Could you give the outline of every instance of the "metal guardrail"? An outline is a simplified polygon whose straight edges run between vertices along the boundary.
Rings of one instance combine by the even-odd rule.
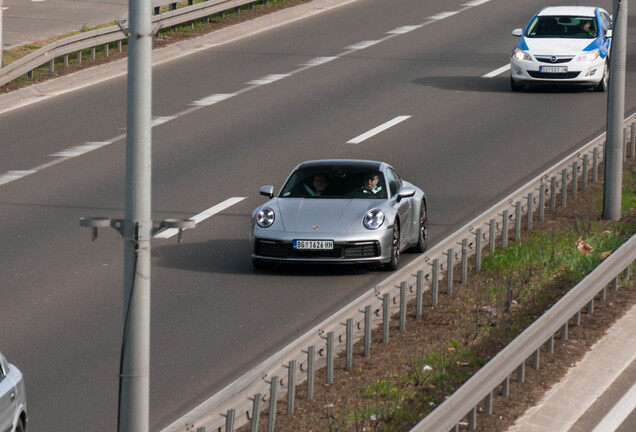
[[[82,33],[58,40],[0,69],[0,87],[24,75],[32,76],[33,71],[48,64],[48,70],[53,71],[56,58],[63,58],[64,66],[69,66],[69,55],[76,54],[79,63],[84,50],[91,49],[91,54],[94,59],[96,47],[103,47],[107,57],[111,44],[115,44],[117,49],[121,51],[122,42],[129,37],[124,33],[126,16],[125,15],[118,20],[123,26],[115,25]],[[193,0],[186,0],[189,6],[177,9],[177,5],[185,2],[172,0],[153,0],[153,6],[155,13],[152,20],[155,29],[165,28],[201,19],[205,19],[212,15],[243,6],[262,2],[267,4],[267,0],[205,0],[201,3],[194,4]],[[159,13],[163,6],[169,6],[169,10]]]
[[[328,382],[332,374],[335,355],[345,350],[347,369],[352,366],[352,348],[355,341],[364,339],[365,353],[369,352],[371,329],[382,324],[382,340],[388,340],[390,315],[399,310],[401,330],[406,317],[406,301],[416,298],[416,316],[420,313],[424,289],[430,290],[433,303],[437,294],[439,281],[447,279],[446,293],[452,292],[453,277],[448,277],[455,267],[461,268],[463,281],[468,257],[473,254],[478,268],[483,245],[495,250],[497,236],[503,244],[503,233],[514,229],[516,239],[520,235],[522,218],[526,221],[526,227],[530,229],[536,213],[543,220],[545,208],[555,211],[557,205],[566,206],[568,195],[576,196],[577,189],[597,180],[598,168],[602,162],[604,133],[548,169],[455,232],[449,237],[309,331],[279,352],[251,370],[162,431],[167,432],[198,431],[229,431],[251,422],[254,431],[261,411],[268,407],[270,413],[275,413],[277,400],[287,394],[287,413],[293,415],[296,384],[307,381],[308,396],[313,394],[314,372],[326,365]],[[530,330],[526,339],[511,346],[524,347],[516,352],[510,350],[490,361],[478,381],[471,381],[469,389],[455,392],[449,404],[442,404],[425,419],[426,423],[417,430],[449,430],[502,382],[506,376],[532,354],[561,326],[614,277],[605,272],[625,269],[634,258],[628,248],[622,248],[611,256],[600,270],[586,279],[585,292],[571,299],[575,294],[566,296],[557,308],[552,309]],[[631,125],[631,157],[635,156],[636,137],[634,115],[624,122]],[[275,416],[270,414],[269,421],[274,429]],[[560,203],[555,200],[559,194],[561,198]]]
[[[533,363],[538,363],[540,349],[546,341],[551,344],[557,331],[566,337],[568,322],[574,317],[614,280],[636,260],[636,237],[635,235],[607,258],[592,272],[501,351],[446,400],[412,429],[411,432],[450,431],[467,415],[469,416],[469,428],[474,431],[476,427],[475,415],[477,404],[487,399],[492,402],[493,391],[501,385],[507,388],[507,380],[515,370],[522,376],[526,360],[533,356]],[[490,401],[488,411],[493,409]]]

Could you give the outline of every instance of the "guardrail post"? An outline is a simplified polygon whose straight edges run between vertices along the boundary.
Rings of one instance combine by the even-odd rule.
[[[603,287],[599,293],[599,301],[603,302],[606,301],[606,287]],[[617,280],[616,277],[615,280]]]
[[[589,315],[592,315],[594,312],[594,298],[587,303],[587,307],[586,307],[588,316]]]
[[[461,276],[461,283],[464,284],[467,282],[468,266],[468,252],[467,239],[463,239],[461,249],[462,247],[462,253]]]
[[[623,155],[623,165],[626,161],[627,157],[626,158],[627,150],[627,128],[625,127],[623,127],[623,139],[621,148]]]
[[[51,59],[49,62],[49,70],[50,72],[54,72],[54,65],[55,59]]]
[[[585,190],[587,189],[588,178],[589,162],[589,156],[590,155],[587,154],[583,155],[583,160],[582,165],[583,163],[582,176],[582,189]]]
[[[476,430],[476,408],[473,407],[470,411],[468,417],[468,424],[469,430]]]
[[[490,219],[489,224],[489,253],[492,254],[495,250],[496,228],[496,223],[495,219]]]
[[[107,59],[109,56],[109,47],[110,47],[108,43],[107,43],[103,45],[104,50],[104,54]]]
[[[515,205],[515,239],[517,242],[520,238],[521,226],[521,202],[517,201]]]
[[[545,203],[546,185],[542,183],[541,183],[539,187],[539,214],[538,219],[539,221],[543,221],[545,216]]]
[[[493,395],[492,391],[486,395],[484,402],[484,411],[486,415],[492,415],[493,411]]]
[[[329,332],[327,336],[327,356],[326,379],[326,383],[333,383],[334,358],[334,332]]]
[[[449,248],[447,252],[447,281],[446,294],[451,296],[452,292],[453,282],[454,252],[453,248]]]
[[[94,60],[96,59],[96,47],[91,47],[91,59]]]
[[[508,211],[506,208],[504,211],[503,209],[502,220],[502,227],[501,231],[502,249],[506,249],[507,248],[508,238]]]
[[[416,319],[420,319],[422,317],[423,299],[423,270],[418,270],[416,276]]]
[[[613,279],[611,283],[611,289],[615,291],[618,289],[618,279],[617,277]]]
[[[313,400],[315,377],[315,346],[309,346],[307,353],[307,397],[309,400]]]
[[[561,340],[567,340],[568,338],[568,324],[566,321],[561,328],[560,332],[560,336]]]
[[[557,179],[554,175],[551,179],[551,187],[550,204],[550,208],[552,213],[556,213],[556,183]]]
[[[562,186],[561,193],[562,201],[561,203],[562,207],[566,207],[567,201],[567,169],[563,169],[562,172]]]
[[[525,363],[526,362],[522,363],[517,367],[517,382],[520,383],[526,382],[525,381]]]
[[[287,415],[292,416],[294,412],[295,394],[295,384],[296,378],[295,380],[296,366],[296,360],[290,360],[288,367],[288,374],[287,397]]]
[[[269,408],[267,428],[267,432],[274,432],[274,427],[276,415],[277,391],[279,380],[279,376],[273,376],[270,385],[270,393]]]
[[[364,356],[366,357],[370,355],[371,335],[371,305],[366,305],[364,311]]]
[[[122,53],[122,42],[123,41],[120,40],[116,41],[116,48],[118,52],[118,53]]]
[[[554,352],[554,336],[552,336],[548,339],[547,343],[546,350],[548,354],[550,354]]]
[[[349,371],[352,369],[353,353],[353,318],[348,318],[346,322],[346,370]]]
[[[63,57],[63,63],[64,67],[68,67],[69,63],[69,55],[67,54],[66,53]]]
[[[527,197],[527,230],[530,231],[532,230],[533,214],[533,194],[534,193],[530,192]]]
[[[482,270],[481,269],[481,251],[482,247],[481,246],[482,232],[481,228],[477,228],[479,229],[476,229],[475,242],[475,269],[478,271]]]
[[[262,396],[260,393],[257,393],[252,400],[253,401],[252,406],[252,412],[250,421],[251,423],[250,428],[250,432],[257,432],[258,428],[259,417],[260,409],[260,404]]]
[[[631,143],[630,150],[630,158],[634,158],[635,157],[636,147],[636,122],[632,122],[631,125],[631,132],[630,139]]]
[[[540,350],[538,349],[534,351],[532,358],[532,367],[536,370],[538,370],[540,366]]]
[[[578,178],[578,162],[574,160],[572,170],[572,194],[573,198],[577,198]]]
[[[502,390],[501,395],[504,397],[509,397],[510,392],[509,385],[510,378],[508,377],[506,377],[502,383],[501,386],[502,386]]]
[[[598,181],[598,165],[599,151],[597,147],[596,146],[593,150],[593,169],[592,182],[595,183]]]
[[[234,428],[235,410],[230,408],[227,412],[226,416],[226,420],[225,431],[228,432],[234,432]]]
[[[438,296],[438,271],[439,263],[438,259],[434,259],[432,265],[432,284],[431,288],[432,302],[433,307],[437,306]]]
[[[389,325],[390,315],[389,311],[390,307],[390,293],[385,293],[383,297],[383,333],[382,340],[384,344],[388,344],[389,340]]]
[[[80,50],[78,51],[77,52],[77,61],[78,65],[81,65],[82,61],[82,51]]]
[[[400,301],[399,324],[399,328],[400,332],[404,332],[406,323],[406,298],[407,296],[406,291],[407,285],[406,281],[402,281],[400,285]]]
[[[574,315],[573,319],[574,323],[573,322],[574,326],[578,326],[577,327],[581,325],[581,312],[579,311]]]

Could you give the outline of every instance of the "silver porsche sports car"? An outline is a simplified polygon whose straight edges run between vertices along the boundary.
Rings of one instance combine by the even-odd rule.
[[[395,270],[398,266],[401,252],[410,248],[418,252],[424,252],[427,242],[427,202],[424,192],[412,184],[403,180],[391,166],[382,162],[358,160],[320,160],[301,163],[291,173],[276,197],[273,186],[262,186],[259,193],[271,199],[253,211],[251,223],[252,262],[256,268],[261,268],[268,264],[276,262],[348,263],[381,265],[388,270]]]

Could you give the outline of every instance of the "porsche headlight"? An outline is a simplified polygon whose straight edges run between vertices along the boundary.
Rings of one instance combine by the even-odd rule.
[[[525,51],[518,48],[515,48],[512,54],[513,57],[518,60],[531,60],[531,58],[529,54]]]
[[[256,219],[257,224],[261,227],[265,228],[269,227],[274,223],[275,215],[274,211],[270,208],[265,208],[261,209],[257,212]]]
[[[599,49],[595,49],[590,51],[584,52],[580,55],[580,60],[585,61],[593,61],[597,59],[598,58],[600,54],[600,50]]]
[[[366,213],[363,219],[364,226],[368,229],[374,230],[379,228],[383,223],[385,219],[385,215],[381,210],[377,209],[373,209]]]

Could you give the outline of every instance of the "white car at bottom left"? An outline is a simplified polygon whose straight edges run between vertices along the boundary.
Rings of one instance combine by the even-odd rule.
[[[0,431],[21,432],[26,432],[27,421],[25,388],[23,376],[20,370],[14,365],[9,363],[4,356],[0,352]]]

